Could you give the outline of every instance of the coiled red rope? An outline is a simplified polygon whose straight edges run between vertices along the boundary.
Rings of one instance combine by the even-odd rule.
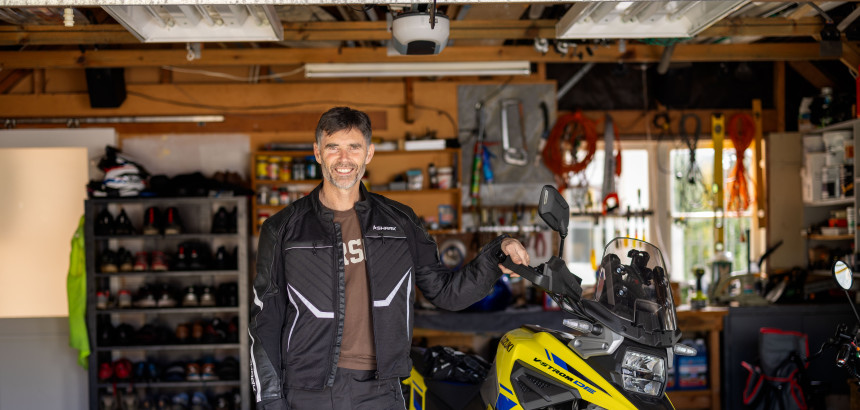
[[[566,180],[569,174],[583,171],[591,161],[596,150],[597,134],[594,121],[584,116],[581,111],[563,116],[558,120],[547,138],[547,142],[542,153],[544,163],[550,171]],[[585,157],[577,161],[576,153],[581,142],[585,142]],[[565,161],[564,157],[567,152],[571,153],[572,162]]]
[[[749,180],[746,175],[744,161],[744,153],[753,141],[755,133],[755,123],[751,115],[743,113],[738,113],[731,116],[727,125],[727,133],[734,146],[736,153],[736,161],[733,168],[727,176],[726,185],[726,190],[729,195],[728,199],[727,210],[739,212],[748,209],[751,202],[749,190]],[[740,130],[738,127],[738,122],[740,125]]]

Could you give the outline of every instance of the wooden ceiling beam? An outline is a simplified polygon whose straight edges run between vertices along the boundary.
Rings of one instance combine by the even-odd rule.
[[[140,44],[139,40],[119,24],[99,24],[68,28],[61,26],[0,26],[0,45],[67,45],[90,44]],[[702,32],[698,37],[755,36],[767,37],[808,36],[818,34],[824,25],[818,16],[797,19],[777,18],[737,18],[720,21]],[[347,21],[343,22],[318,22],[284,23],[284,41],[379,41],[388,40],[391,36],[384,21]],[[556,37],[555,20],[452,20],[449,39],[513,39],[529,40],[539,37],[551,39]]]
[[[848,69],[853,77],[857,78],[860,73],[860,48],[859,44],[843,41],[842,55],[839,59]]]
[[[16,69],[9,72],[0,81],[0,94],[6,94],[22,81],[24,79],[33,74],[33,69]]]
[[[790,61],[789,66],[816,88],[830,87],[834,87],[834,82],[829,78],[809,61]]]
[[[589,62],[608,63],[628,62],[633,63],[655,63],[661,59],[663,46],[635,44],[627,45],[625,53],[619,53],[617,47],[591,47],[593,55],[584,52],[581,59],[570,53],[563,55],[552,52],[542,55],[529,46],[469,47],[448,47],[441,54],[434,56],[401,56],[389,57],[385,48],[380,48],[260,49],[203,49],[201,59],[187,61],[185,49],[159,50],[102,50],[85,52],[77,51],[22,51],[0,52],[0,69],[37,68],[135,67],[156,67],[165,65],[198,67],[259,65],[292,66],[308,63],[441,62],[480,61],[506,61],[525,60],[533,62],[562,63],[585,63]],[[801,61],[829,59],[820,56],[818,43],[761,43],[755,44],[677,44],[671,62],[758,61]]]

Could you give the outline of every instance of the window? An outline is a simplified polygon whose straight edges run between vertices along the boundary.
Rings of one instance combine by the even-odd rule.
[[[599,264],[605,244],[613,238],[623,236],[643,238],[649,240],[650,235],[648,227],[650,222],[649,217],[626,218],[627,209],[634,213],[649,208],[649,155],[643,145],[625,142],[622,147],[621,176],[616,179],[616,189],[619,199],[619,206],[616,213],[605,216],[601,215],[603,194],[604,152],[599,148],[584,172],[574,177],[570,187],[563,193],[571,207],[572,216],[567,239],[565,245],[565,256],[569,269],[583,279],[583,284],[593,284],[595,280],[595,264]]]
[[[671,199],[671,235],[672,251],[667,255],[671,260],[674,280],[695,281],[692,271],[695,266],[704,267],[708,278],[711,261],[714,257],[714,223],[717,215],[714,211],[712,190],[707,188],[713,180],[714,152],[712,148],[700,148],[695,150],[695,161],[698,165],[699,174],[690,170],[690,151],[686,149],[672,149],[670,154],[672,169],[660,168],[661,175],[672,180]],[[724,212],[724,249],[731,254],[733,262],[733,270],[746,270],[749,257],[749,245],[752,228],[752,210],[755,206],[751,204],[748,210],[741,212]],[[737,160],[734,148],[723,148],[723,186]],[[745,150],[743,161],[749,177],[752,163],[752,149]],[[752,198],[754,194],[754,186],[751,182],[748,186]],[[730,199],[726,192],[723,210]]]

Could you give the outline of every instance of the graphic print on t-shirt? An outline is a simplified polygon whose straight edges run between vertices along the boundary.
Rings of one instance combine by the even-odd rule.
[[[343,242],[344,254],[344,261],[345,265],[359,263],[364,261],[364,256],[363,247],[361,239],[348,240],[348,244]]]

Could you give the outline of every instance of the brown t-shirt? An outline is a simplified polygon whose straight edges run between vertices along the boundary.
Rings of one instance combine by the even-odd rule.
[[[354,209],[347,211],[334,211],[334,222],[340,225],[343,243],[345,272],[345,312],[343,334],[340,357],[338,367],[360,370],[376,370],[376,361],[371,312],[371,302],[365,263],[365,253],[358,218]]]

